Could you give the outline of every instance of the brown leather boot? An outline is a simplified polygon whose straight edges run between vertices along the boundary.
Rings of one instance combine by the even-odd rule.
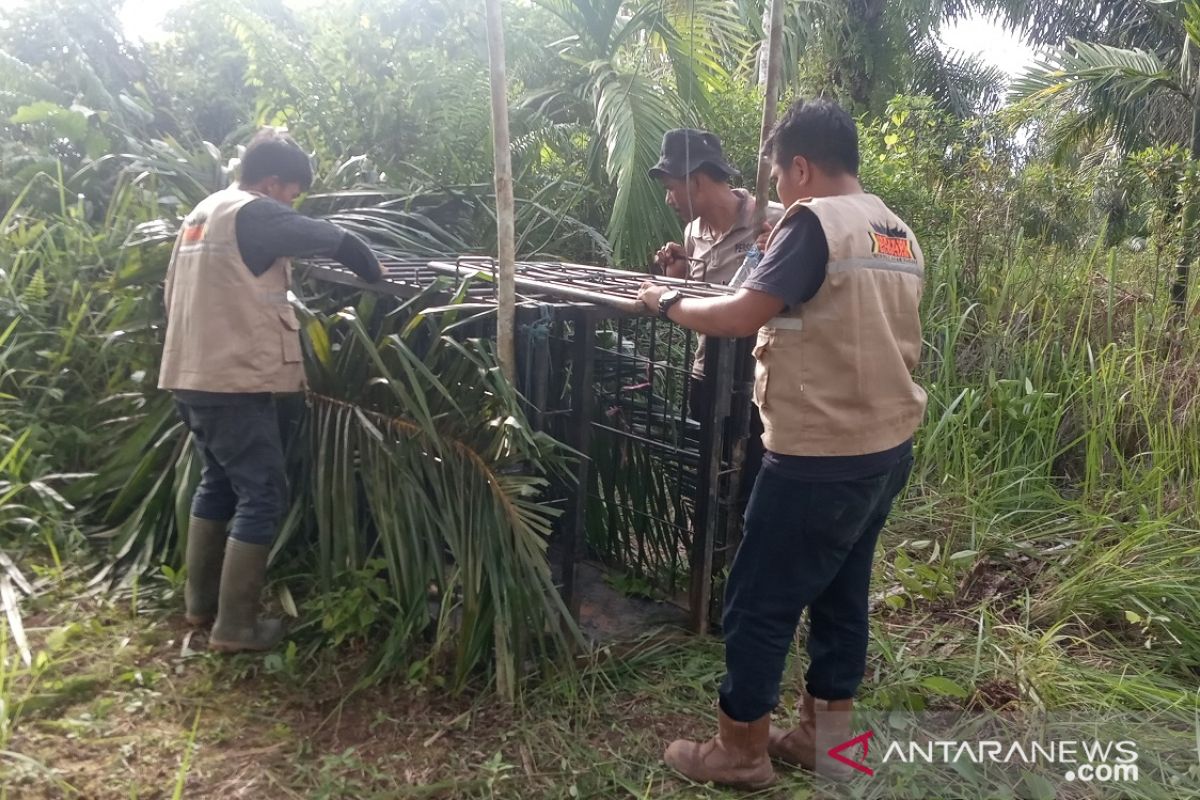
[[[833,780],[845,780],[852,776],[853,769],[827,754],[829,750],[851,738],[853,699],[830,701],[815,698],[804,690],[797,706],[800,714],[799,725],[788,731],[771,726],[768,746],[770,757],[793,766],[798,766]]]
[[[772,785],[776,778],[767,750],[770,722],[769,714],[753,722],[745,723],[734,721],[719,710],[719,728],[717,736],[705,742],[678,740],[670,744],[665,753],[664,760],[668,766],[690,779],[700,783],[712,782],[736,788],[761,789]]]

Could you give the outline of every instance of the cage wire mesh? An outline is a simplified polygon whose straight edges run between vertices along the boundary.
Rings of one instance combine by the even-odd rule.
[[[556,548],[566,561],[588,554],[616,570],[609,581],[625,592],[689,604],[698,626],[704,626],[720,595],[728,547],[735,540],[739,520],[733,451],[736,435],[721,413],[706,420],[689,406],[689,381],[698,381],[700,394],[732,390],[731,406],[750,401],[736,380],[719,381],[713,373],[692,377],[697,336],[676,324],[643,314],[635,296],[647,275],[600,267],[556,262],[520,262],[516,263],[518,388],[525,399],[531,424],[588,453],[579,487],[561,486],[556,501],[579,512],[563,514],[557,536],[579,536],[587,548]],[[494,336],[496,265],[493,259],[470,257],[438,261],[384,257],[385,282],[365,285],[332,261],[307,262],[311,277],[405,299],[433,291],[452,301],[481,309],[480,322],[469,334]],[[694,281],[654,277],[655,281],[681,287],[688,296],[721,296],[731,290]],[[733,375],[743,374],[749,348],[727,348],[722,367]],[[577,385],[582,375],[589,378],[584,391]]]

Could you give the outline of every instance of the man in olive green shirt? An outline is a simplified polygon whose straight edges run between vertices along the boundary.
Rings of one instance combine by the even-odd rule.
[[[668,242],[656,254],[655,263],[666,276],[720,284],[729,284],[765,227],[768,231],[783,215],[783,206],[773,202],[768,204],[764,225],[757,229],[752,225],[756,199],[744,189],[733,188],[728,181],[741,173],[724,159],[719,138],[710,132],[694,129],[669,130],[663,137],[660,160],[648,173],[666,189],[666,202],[686,224],[683,244]],[[693,382],[703,377],[704,349],[702,338],[692,366]],[[694,387],[689,393],[691,399],[698,400]],[[692,414],[701,410],[692,402]]]
[[[752,226],[756,200],[745,190],[731,187],[729,181],[740,173],[724,159],[719,139],[713,133],[692,129],[677,129],[664,134],[660,161],[648,172],[666,188],[666,202],[686,224],[684,244],[669,242],[656,253],[656,265],[668,276],[725,285],[731,281],[762,230]],[[768,205],[765,222],[771,227],[781,218],[784,208],[773,202]]]
[[[666,132],[662,142],[660,160],[648,173],[666,189],[666,202],[686,225],[683,245],[670,241],[656,252],[656,266],[667,276],[720,284],[731,284],[757,239],[775,225],[784,214],[783,206],[772,201],[768,204],[763,225],[754,227],[755,199],[747,190],[730,186],[730,179],[741,174],[724,158],[719,138],[710,132],[693,129],[677,129]],[[745,458],[740,505],[744,509],[762,458],[762,424],[757,409],[752,407],[749,436]],[[707,400],[703,388],[705,344],[700,336],[693,362],[687,397],[689,412],[694,419],[706,416]]]

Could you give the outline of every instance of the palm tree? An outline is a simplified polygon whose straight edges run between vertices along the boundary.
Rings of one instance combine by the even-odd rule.
[[[544,118],[543,128],[549,140],[567,125],[594,135],[589,161],[594,175],[617,189],[608,227],[616,256],[622,263],[639,265],[653,247],[679,232],[646,172],[656,158],[663,132],[680,124],[702,124],[714,93],[757,83],[766,0],[538,0],[538,6],[552,13],[572,33],[553,45],[563,69],[549,87],[529,91],[521,106]],[[975,112],[999,96],[1002,75],[972,57],[945,51],[936,38],[941,24],[966,12],[963,3],[884,3],[878,0],[789,0],[784,18],[784,82],[803,94],[834,93],[860,111],[880,111],[897,91],[928,93],[942,106],[963,117]]]
[[[976,56],[947,49],[939,40],[940,27],[973,11],[977,3],[864,0],[786,0],[783,43],[783,83],[802,94],[820,93],[833,94],[859,112],[882,113],[896,93],[929,94],[941,108],[963,118],[998,103],[1005,75],[997,68],[988,66]],[[760,42],[765,38],[764,0],[751,0],[741,5],[745,24]],[[761,83],[763,48],[759,46],[751,76]]]
[[[1157,46],[1179,48],[1183,43],[1178,37],[1170,1],[1137,0],[1002,0],[971,0],[969,5],[978,12],[992,15],[1008,28],[1021,34],[1028,40],[1039,45],[1062,46],[1069,38],[1117,46]]]
[[[1200,44],[1200,1],[1190,0],[1173,4],[1151,3],[1114,3],[1107,14],[1099,15],[1103,23],[1090,22],[1101,37],[1124,45],[1068,38],[1064,45],[1051,49],[1043,61],[1014,85],[1014,94],[1035,109],[1053,113],[1049,136],[1060,156],[1081,142],[1099,135],[1108,136],[1119,152],[1127,154],[1144,146],[1176,144],[1187,148],[1194,173],[1200,156],[1200,80],[1193,60]],[[1189,196],[1182,202],[1179,231],[1182,243],[1170,295],[1177,309],[1186,305],[1191,265],[1200,253],[1196,232],[1197,203]],[[1114,27],[1122,19],[1128,24],[1124,29]]]
[[[537,0],[539,6],[554,15],[571,33],[551,46],[561,63],[561,78],[548,87],[531,91],[522,99],[521,108],[540,117],[547,135],[565,124],[593,135],[588,158],[591,173],[616,188],[610,217],[609,234],[617,261],[627,264],[644,264],[650,252],[662,242],[678,236],[678,228],[657,187],[645,174],[657,159],[663,133],[676,126],[695,123],[706,105],[709,91],[729,85],[730,75],[727,65],[750,44],[734,7],[720,0]]]

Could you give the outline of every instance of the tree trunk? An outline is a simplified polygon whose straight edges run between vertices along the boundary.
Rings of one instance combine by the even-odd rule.
[[[877,110],[870,108],[880,76],[876,74],[880,66],[872,62],[873,57],[884,44],[887,37],[882,29],[885,0],[852,0],[847,5],[848,20],[843,30],[843,47],[848,48],[838,60],[838,69],[842,90],[847,93],[856,111]]]
[[[756,205],[752,225],[754,230],[758,229],[764,221],[769,198],[770,182],[770,160],[765,153],[764,145],[775,124],[782,67],[781,61],[783,16],[783,0],[771,0],[764,14],[767,20],[765,59],[763,63],[764,103],[760,132],[760,145],[758,167],[756,178]]]
[[[503,28],[500,0],[485,0],[489,55],[496,201],[497,209],[498,289],[497,339],[498,359],[503,373],[509,382],[515,382],[514,319],[515,315],[515,212],[507,105],[507,88]]]
[[[767,86],[769,73],[773,4],[767,3],[764,8],[762,18],[762,25],[764,33],[764,37],[757,55],[756,84],[762,86]]]

